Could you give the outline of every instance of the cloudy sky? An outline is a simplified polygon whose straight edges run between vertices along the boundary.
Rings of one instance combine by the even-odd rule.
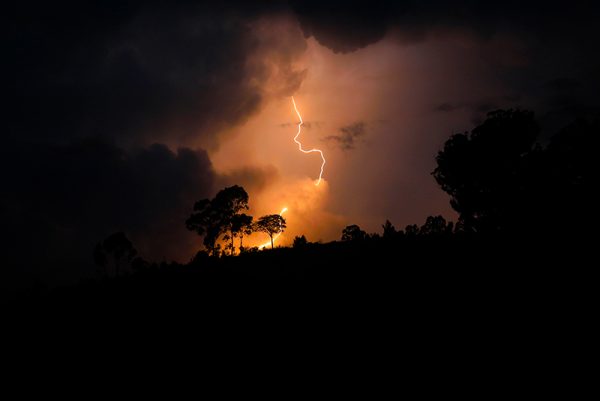
[[[128,1],[22,3],[9,8],[2,78],[9,94],[3,136],[3,193],[0,201],[8,264],[16,279],[38,275],[49,280],[93,275],[91,256],[94,244],[114,231],[125,230],[145,259],[187,262],[199,248],[202,240],[185,229],[184,222],[194,202],[232,184],[242,184],[250,194],[251,213],[258,216],[287,208],[288,230],[279,242],[288,244],[296,234],[305,234],[310,241],[338,239],[343,226],[356,223],[368,231],[378,231],[387,218],[398,227],[423,221],[430,214],[455,218],[446,196],[431,177],[436,153],[451,134],[470,130],[492,109],[514,107],[534,109],[547,137],[577,116],[598,115],[600,80],[598,9],[592,2],[508,1],[491,5],[476,1],[373,1],[272,1],[268,2]],[[298,120],[290,100],[293,95],[305,122],[300,138],[305,148],[322,148],[327,161],[321,185],[314,186],[321,165],[318,154],[301,154],[293,141]]]

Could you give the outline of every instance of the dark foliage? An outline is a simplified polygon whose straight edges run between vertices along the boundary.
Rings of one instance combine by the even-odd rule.
[[[341,240],[346,242],[351,241],[361,241],[367,238],[367,233],[360,229],[359,225],[350,225],[343,229]]]
[[[137,251],[131,242],[123,232],[116,232],[97,244],[94,250],[94,260],[101,270],[102,274],[109,275],[109,269],[112,267],[115,276],[119,276],[124,270],[131,266],[133,258],[137,255]],[[137,261],[136,268],[140,268],[140,261]]]
[[[240,241],[240,247],[239,245],[240,252],[244,251],[243,244],[243,240],[244,236],[252,234],[254,226],[253,221],[253,216],[248,215],[241,213],[233,216],[231,220],[231,250],[233,255],[234,249],[233,242],[233,238],[239,237]]]
[[[247,217],[238,216],[239,212],[248,209],[248,203],[249,197],[246,191],[240,186],[235,185],[219,191],[214,199],[204,199],[195,203],[194,208],[194,213],[186,221],[186,227],[204,237],[203,242],[209,252],[216,252],[216,241],[224,234],[228,235],[226,240],[231,240],[230,248],[233,255],[234,248],[233,243],[234,233],[238,233]]]
[[[307,247],[308,246],[308,242],[305,236],[303,235],[301,236],[296,236],[294,239],[293,244],[293,248],[298,249],[302,249]]]
[[[469,134],[457,134],[451,137],[436,158],[438,165],[432,174],[439,184],[451,197],[451,205],[459,213],[461,230],[482,235],[530,236],[535,235],[563,235],[568,232],[580,234],[593,212],[591,208],[595,198],[592,194],[591,174],[594,168],[592,152],[596,151],[600,132],[598,122],[578,121],[556,134],[544,148],[536,142],[539,131],[532,112],[517,110],[499,110],[489,114],[488,119]]]
[[[271,244],[271,248],[275,247],[274,246],[274,235],[282,233],[286,227],[286,221],[281,215],[275,214],[260,217],[254,226],[254,230],[256,231],[265,233],[269,236]]]

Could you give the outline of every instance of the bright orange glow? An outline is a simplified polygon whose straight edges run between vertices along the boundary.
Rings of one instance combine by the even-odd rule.
[[[271,244],[271,242],[269,241],[265,242],[267,243],[262,244],[257,248],[262,249]],[[284,207],[279,214],[281,216],[288,210],[287,207]],[[277,238],[281,235],[281,232],[280,232],[273,237],[273,242],[275,242]]]
[[[292,95],[292,101],[294,109],[299,119],[297,135],[294,138],[294,142],[298,144],[299,150],[304,153],[310,153],[317,152],[320,154],[322,161],[319,177],[315,184],[318,186],[321,182],[324,169],[326,162],[322,150],[314,148],[309,150],[304,150],[300,141],[297,140],[301,132],[301,128],[303,124],[303,121],[300,113],[297,107],[294,97]]]
[[[319,153],[321,157],[322,161],[320,172],[319,176],[315,184],[317,186],[319,185],[322,179],[324,168],[326,161],[322,150],[314,148],[309,150],[302,149],[302,145],[298,138],[301,133],[303,122],[302,116],[301,115],[296,104],[294,97],[292,95],[292,101],[294,109],[299,119],[298,125],[298,131],[293,139],[296,144],[298,144],[298,148],[301,152],[306,153]],[[258,249],[263,249],[268,246],[272,242],[268,241],[263,244],[259,245]],[[281,231],[272,238],[274,243],[281,234]],[[288,210],[287,207],[284,207],[279,214],[281,216]]]

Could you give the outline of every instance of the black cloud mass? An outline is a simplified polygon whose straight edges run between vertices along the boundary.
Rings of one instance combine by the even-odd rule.
[[[253,9],[203,7],[185,2],[167,7],[162,5],[102,2],[96,5],[47,5],[37,10],[19,10],[11,39],[12,61],[8,75],[15,95],[11,103],[11,134],[44,138],[51,129],[53,138],[99,135],[118,138],[121,143],[129,143],[152,138],[157,141],[167,138],[173,140],[192,135],[211,136],[225,126],[236,124],[258,109],[263,97],[262,88],[270,73],[268,64],[255,59],[263,55],[260,41],[251,25],[259,17]],[[290,82],[298,84],[302,73],[292,71],[286,64],[289,53],[302,48],[302,44],[293,43],[287,50],[279,48],[277,61]],[[205,140],[207,146],[214,144]]]

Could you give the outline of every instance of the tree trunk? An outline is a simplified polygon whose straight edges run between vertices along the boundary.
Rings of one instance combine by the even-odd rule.
[[[230,232],[231,236],[231,254],[233,257],[234,253],[234,240],[233,231]]]
[[[240,253],[243,247],[243,234],[240,233]]]
[[[272,245],[272,249],[274,249],[273,241],[273,237],[274,236],[270,235],[271,245]]]

